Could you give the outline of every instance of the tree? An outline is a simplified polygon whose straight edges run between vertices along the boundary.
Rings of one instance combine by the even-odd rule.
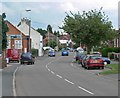
[[[7,23],[6,25],[4,20],[6,17],[5,13],[3,13],[2,16],[2,50],[6,49],[7,47],[7,40],[6,31],[7,33],[8,29]]]
[[[60,37],[60,35],[59,31],[54,31],[54,35],[58,37]]]
[[[77,44],[79,45],[81,42],[81,44],[85,44],[87,47],[87,52],[90,53],[91,48],[94,46],[100,46],[102,41],[103,43],[114,38],[116,34],[113,29],[112,23],[113,22],[109,21],[108,15],[107,17],[103,11],[102,13],[102,7],[99,11],[95,10],[93,10],[86,12],[84,10],[82,14],[81,14],[78,12],[77,14],[73,14],[71,11],[69,16],[68,14],[67,14],[64,20],[64,25],[60,28],[64,30],[65,30],[65,31],[70,33],[72,36],[73,41]]]
[[[38,28],[37,31],[43,36],[43,40],[45,37],[45,33],[46,35],[47,31],[42,29],[43,28]]]
[[[49,43],[49,46],[53,48],[53,49],[57,46],[57,42],[54,40],[50,40],[48,44],[47,42],[47,47]]]
[[[47,30],[49,33],[53,33],[52,30],[52,29],[51,25],[49,25],[47,26]]]

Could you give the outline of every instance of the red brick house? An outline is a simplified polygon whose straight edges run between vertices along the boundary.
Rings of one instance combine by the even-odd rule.
[[[8,25],[9,31],[5,34],[7,34],[7,40],[8,44],[7,49],[19,49],[20,53],[21,52],[29,51],[27,50],[28,48],[29,43],[28,45],[29,40],[29,36],[25,36],[21,31],[16,28],[18,27],[16,27],[8,21],[6,21],[7,27]]]

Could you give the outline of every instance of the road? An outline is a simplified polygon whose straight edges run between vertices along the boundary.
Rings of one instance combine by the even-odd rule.
[[[24,65],[20,66],[16,73],[16,92],[17,96],[118,96],[118,82],[117,80],[104,77],[95,74],[97,73],[101,71],[102,70],[86,70],[84,69],[79,65],[75,63],[72,63],[74,54],[72,53],[68,56],[61,56],[59,52],[56,56],[57,57],[50,57],[46,56],[38,58],[37,59],[35,65]]]

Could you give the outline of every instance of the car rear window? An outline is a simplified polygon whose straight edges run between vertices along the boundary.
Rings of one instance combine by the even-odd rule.
[[[101,59],[101,57],[99,56],[90,56],[90,59]]]
[[[29,53],[25,53],[21,55],[24,57],[31,57],[31,54]]]

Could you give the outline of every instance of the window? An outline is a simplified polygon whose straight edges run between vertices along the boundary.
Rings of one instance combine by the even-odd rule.
[[[8,40],[7,43],[7,49],[10,49],[11,47],[11,40]]]
[[[11,35],[11,39],[16,38],[21,38],[21,35]]]
[[[15,40],[15,49],[21,49],[22,47],[22,45],[21,40]]]

